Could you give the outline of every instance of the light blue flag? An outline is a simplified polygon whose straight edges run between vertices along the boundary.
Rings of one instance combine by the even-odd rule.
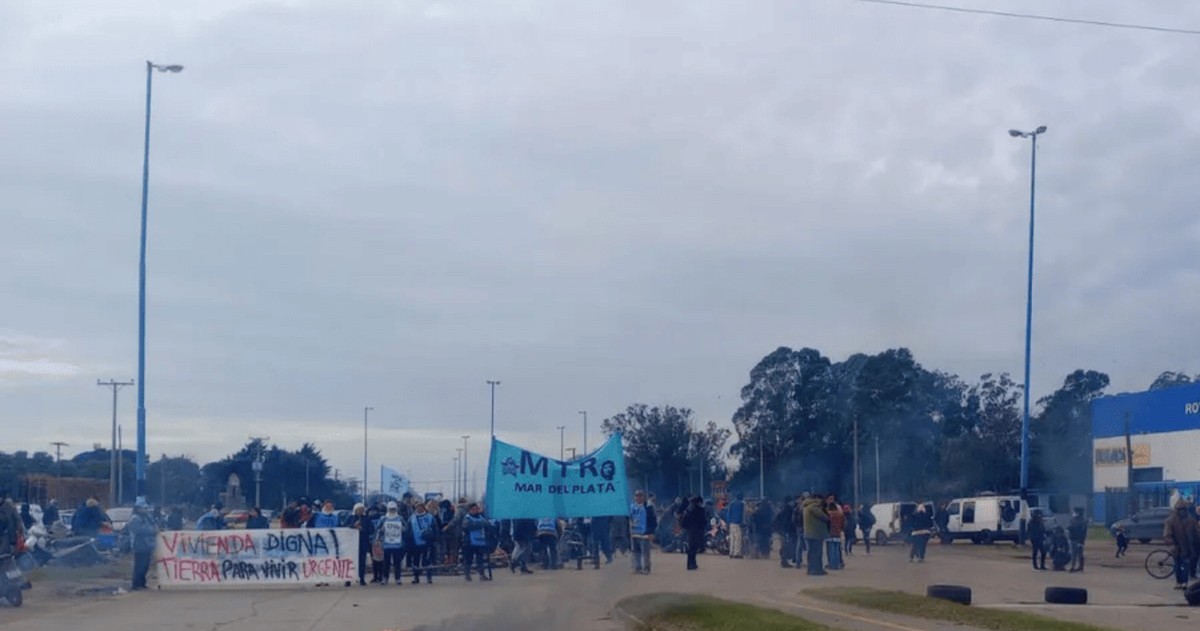
[[[571,461],[562,461],[543,456],[493,438],[488,467],[486,506],[488,514],[493,519],[540,518],[555,517],[564,518],[621,515],[628,513],[630,499],[621,436],[615,433],[604,445],[589,454]]]
[[[410,483],[407,477],[396,470],[386,466],[381,466],[381,488],[383,493],[392,497],[399,499],[410,490]]]

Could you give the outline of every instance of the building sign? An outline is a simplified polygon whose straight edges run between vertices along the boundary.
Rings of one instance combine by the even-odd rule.
[[[1096,466],[1127,466],[1125,446],[1105,447],[1096,448],[1094,462]],[[1133,444],[1133,466],[1138,467],[1150,466],[1151,461],[1151,452],[1149,444]]]
[[[226,588],[343,583],[357,579],[358,534],[353,529],[314,529],[193,531],[167,531],[159,534],[155,554],[160,585],[164,588]]]
[[[1188,415],[1196,414],[1200,414],[1200,401],[1195,401],[1186,403],[1185,404],[1185,414]]]

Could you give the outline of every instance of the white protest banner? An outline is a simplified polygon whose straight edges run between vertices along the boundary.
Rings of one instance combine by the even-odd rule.
[[[338,584],[357,579],[358,533],[351,529],[319,528],[315,529],[188,531],[166,531],[158,535],[155,557],[160,587],[165,588],[229,588],[314,585],[320,583]]]

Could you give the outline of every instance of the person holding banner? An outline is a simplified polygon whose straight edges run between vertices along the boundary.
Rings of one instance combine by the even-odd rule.
[[[359,583],[360,587],[366,585],[365,576],[367,560],[371,552],[373,537],[374,525],[367,515],[365,505],[361,503],[357,503],[349,520],[347,526],[352,529],[356,530],[358,534],[359,546],[357,558]],[[371,582],[377,582],[379,571],[375,571],[375,580]]]
[[[432,584],[433,572],[433,550],[436,544],[438,529],[435,522],[435,517],[429,513],[425,504],[418,502],[415,505],[415,512],[410,518],[410,530],[412,534],[412,545],[408,551],[408,566],[413,569],[413,584],[419,584],[422,567],[426,570],[427,584]]]
[[[651,550],[653,535],[657,528],[657,520],[653,506],[646,503],[646,497],[644,491],[638,490],[634,496],[634,501],[630,509],[630,529],[633,558],[633,569],[635,573],[650,574],[651,568]]]
[[[382,544],[384,551],[383,572],[380,584],[388,585],[388,576],[393,573],[397,585],[402,585],[402,562],[404,555],[404,540],[405,522],[398,512],[398,504],[393,501],[387,503],[387,512],[380,520],[377,526],[377,537]]]

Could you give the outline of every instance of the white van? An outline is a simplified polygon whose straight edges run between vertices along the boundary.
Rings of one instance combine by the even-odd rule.
[[[1022,520],[1028,520],[1028,507],[1019,496],[1012,495],[1006,496],[984,495],[980,496],[955,499],[947,507],[948,521],[946,530],[938,533],[943,543],[949,543],[957,539],[967,539],[977,544],[989,544],[999,540],[1010,540],[1017,544],[1020,540]]]
[[[916,502],[885,502],[871,506],[870,511],[875,520],[870,535],[878,545],[885,545],[890,541],[902,539],[907,532],[905,525],[910,516],[915,512],[918,505]],[[926,510],[932,516],[933,507],[932,503],[925,503]]]

